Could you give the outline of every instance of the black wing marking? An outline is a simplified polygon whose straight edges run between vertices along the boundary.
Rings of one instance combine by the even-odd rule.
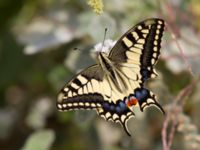
[[[137,75],[139,82],[140,82],[142,86],[144,82],[151,77],[153,77],[157,76],[157,75],[153,67],[156,63],[160,54],[161,40],[163,34],[164,28],[164,22],[162,19],[152,18],[153,19],[148,19],[142,22],[141,22],[129,30],[118,40],[116,44],[111,50],[109,56],[110,59],[118,65],[132,68],[133,70]]]
[[[118,121],[121,124],[125,131],[129,136],[131,135],[129,131],[127,126],[127,122],[130,118],[134,116],[134,113],[131,111],[130,110],[127,106],[125,102],[126,98],[125,96],[124,100],[118,100],[116,104],[112,103],[105,102],[102,104],[102,108],[98,108],[97,111],[99,115],[108,121],[113,121],[117,123]]]
[[[127,134],[130,135],[130,134],[126,125],[129,118],[135,114],[129,110],[125,103],[125,99],[123,93],[120,93],[115,87],[112,83],[108,82],[103,73],[97,65],[95,65],[86,69],[77,75],[77,76],[64,86],[58,96],[57,105],[58,110],[63,111],[73,110],[78,109],[96,109],[99,115],[107,120],[112,120],[112,121],[121,123]],[[136,88],[140,86],[138,85],[133,87]],[[129,90],[132,91],[132,88]]]
[[[138,100],[140,108],[141,111],[143,112],[145,108],[153,105],[157,108],[164,114],[165,114],[165,111],[164,110],[158,102],[157,103],[156,96],[153,94],[154,93],[145,88],[138,88],[134,90],[134,95]]]
[[[97,65],[92,65],[94,66],[89,67],[80,73],[74,78],[65,85],[60,92],[57,99],[57,106],[58,110],[63,111],[78,109],[94,109],[102,106],[101,105],[101,104],[104,100],[104,96],[103,98],[104,93],[101,93],[100,84],[103,80],[103,74]]]
[[[157,62],[158,58],[160,54],[161,40],[164,30],[165,24],[162,19],[152,18],[139,23],[128,31],[120,38],[116,44],[111,50],[109,54],[109,57],[127,78],[131,80],[139,83],[141,87],[133,89],[133,95],[138,98],[140,109],[142,111],[148,106],[154,105],[163,113],[165,113],[163,109],[157,101],[155,95],[151,92],[143,87],[145,81],[151,77],[152,78],[157,76],[154,67]]]

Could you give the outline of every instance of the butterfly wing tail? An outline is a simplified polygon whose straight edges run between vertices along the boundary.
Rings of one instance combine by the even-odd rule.
[[[139,89],[136,89],[135,93],[137,98],[139,102],[140,110],[143,112],[145,108],[149,107],[150,106],[154,106],[158,109],[164,114],[165,114],[165,112],[161,105],[159,104],[155,95],[155,94],[147,89],[143,88]]]
[[[123,114],[119,114],[105,111],[104,109],[100,108],[98,108],[97,111],[98,114],[106,120],[108,121],[112,121],[116,123],[117,123],[117,122],[121,124],[128,136],[132,136],[131,135],[128,129],[127,123],[129,119],[135,115],[135,114],[127,109],[127,110],[126,114],[125,111]]]

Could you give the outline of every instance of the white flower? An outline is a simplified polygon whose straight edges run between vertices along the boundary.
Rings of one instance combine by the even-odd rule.
[[[113,47],[116,43],[117,42],[110,39],[107,39],[103,42],[105,43],[99,43],[94,46],[94,51],[97,52],[102,52],[109,53],[109,52]]]

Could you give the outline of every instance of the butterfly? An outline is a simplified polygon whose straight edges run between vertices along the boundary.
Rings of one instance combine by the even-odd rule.
[[[154,93],[147,89],[144,84],[148,79],[157,77],[154,67],[160,55],[161,40],[164,30],[165,24],[164,20],[157,18],[150,18],[139,23],[126,32],[116,43],[109,53],[99,52],[97,57],[98,63],[87,68],[78,74],[63,87],[58,95],[57,102],[57,109],[60,111],[66,111],[80,109],[95,109],[99,115],[107,120],[109,120],[120,123],[126,132],[130,137],[130,133],[127,126],[127,121],[134,116],[134,109],[139,108],[142,112],[147,107],[152,105],[155,106],[164,114],[164,110],[158,102]]]

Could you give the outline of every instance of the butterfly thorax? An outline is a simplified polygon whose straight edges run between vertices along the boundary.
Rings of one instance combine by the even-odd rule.
[[[114,83],[114,85],[118,91],[120,91],[122,93],[126,93],[127,89],[127,87],[126,83],[123,79],[123,75],[122,74],[117,68],[115,65],[115,63],[111,61],[106,53],[100,52],[98,56],[98,61],[101,68],[104,73],[104,74],[106,78],[112,86]]]
[[[109,59],[107,54],[103,52],[100,52],[98,56],[98,61],[101,68],[103,72],[107,74],[112,74],[110,75],[115,74],[113,72],[114,66],[110,59]]]

